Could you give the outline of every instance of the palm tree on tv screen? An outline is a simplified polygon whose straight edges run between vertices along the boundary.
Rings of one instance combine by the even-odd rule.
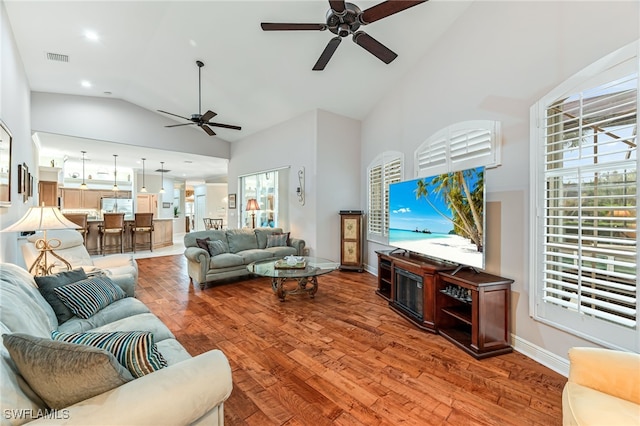
[[[416,198],[424,198],[436,212],[453,223],[453,233],[470,239],[476,246],[479,252],[483,251],[483,218],[484,177],[483,168],[478,168],[442,174],[435,176],[428,181],[424,179],[417,180]],[[437,209],[429,197],[443,197],[451,213],[451,216]],[[475,181],[473,188],[469,188],[469,183]]]

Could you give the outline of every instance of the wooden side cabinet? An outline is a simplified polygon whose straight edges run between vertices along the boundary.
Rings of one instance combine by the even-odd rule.
[[[510,288],[513,280],[481,272],[477,273],[471,270],[460,270],[455,275],[445,272],[439,272],[436,287],[436,322],[438,333],[474,357],[479,359],[511,352],[512,348],[510,344]]]
[[[362,211],[355,211],[350,210],[346,211],[340,211],[341,233],[340,270],[354,270],[362,273],[364,269],[363,256],[363,242],[364,216]]]

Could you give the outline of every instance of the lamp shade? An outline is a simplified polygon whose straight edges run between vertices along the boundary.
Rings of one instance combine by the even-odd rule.
[[[256,199],[249,199],[247,203],[246,211],[255,211],[260,210],[260,207]]]
[[[15,223],[4,229],[0,232],[13,232],[36,231],[56,229],[74,229],[78,227],[78,225],[66,219],[59,209],[56,207],[31,207],[22,218]]]

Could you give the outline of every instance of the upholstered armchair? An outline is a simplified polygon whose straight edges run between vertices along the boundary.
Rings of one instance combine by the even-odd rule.
[[[605,349],[576,347],[569,350],[570,369],[568,381],[564,388],[562,397],[563,419],[563,425],[614,425],[619,426],[640,424],[640,354]]]
[[[138,270],[137,263],[131,254],[116,254],[99,257],[91,258],[84,244],[83,236],[78,231],[71,229],[47,231],[47,240],[60,239],[60,247],[54,249],[55,253],[71,264],[72,268],[82,268],[88,273],[101,270],[124,289],[128,296],[134,296],[135,288],[138,277]],[[40,251],[35,247],[35,241],[41,238],[43,234],[39,232],[28,237],[26,243],[22,245],[22,252],[27,270],[31,266],[38,256]],[[48,261],[54,264],[53,272],[67,269],[65,265],[54,257],[49,257]]]

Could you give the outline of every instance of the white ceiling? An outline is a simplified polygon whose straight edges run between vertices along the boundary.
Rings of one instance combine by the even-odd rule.
[[[287,22],[324,23],[329,5],[327,1],[304,0],[294,1],[81,1],[31,1],[5,0],[8,16],[32,91],[119,98],[153,111],[160,109],[187,117],[198,111],[198,69],[194,61],[202,59],[202,112],[211,109],[218,114],[214,121],[242,126],[242,131],[214,128],[220,138],[232,142],[316,108],[323,109],[355,119],[363,119],[376,104],[426,53],[448,26],[470,6],[468,1],[433,0],[360,28],[398,54],[398,58],[388,66],[349,39],[341,44],[324,71],[311,71],[327,42],[335,35],[328,31],[301,31],[265,32],[260,29],[260,22]],[[68,54],[68,63],[47,60],[46,53]],[[357,0],[356,4],[364,10],[379,1]],[[95,31],[99,41],[90,41],[84,36],[87,30]],[[66,149],[64,138],[51,138],[59,149]],[[78,148],[71,142],[69,155],[78,156]],[[42,134],[41,141],[43,148],[49,147],[48,139]],[[86,88],[81,86],[81,80],[91,81],[92,87]],[[158,113],[167,119],[167,124],[177,124],[171,117]],[[203,178],[193,175],[195,168],[190,168],[189,178]]]

